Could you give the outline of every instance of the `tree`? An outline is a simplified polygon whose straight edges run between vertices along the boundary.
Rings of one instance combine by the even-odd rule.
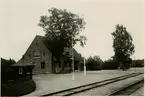
[[[86,66],[87,70],[100,70],[102,68],[103,62],[99,56],[97,56],[91,57],[91,56],[87,59]]]
[[[115,54],[114,53],[114,58],[121,64],[122,64],[123,67],[130,67],[128,66],[131,62],[131,58],[130,57],[134,52],[135,51],[134,48],[134,44],[131,42],[133,41],[132,37],[123,25],[118,25],[120,24],[116,25],[116,30],[112,33],[113,39],[113,46]]]
[[[133,60],[131,64],[131,67],[144,67],[144,59],[136,59],[138,60]]]
[[[71,48],[79,41],[82,47],[84,44],[83,40],[86,40],[86,37],[81,35],[80,36],[80,31],[82,31],[85,27],[85,23],[84,19],[75,14],[68,11],[64,9],[64,10],[59,9],[55,8],[52,8],[47,11],[51,14],[47,15],[41,16],[40,21],[38,25],[43,28],[44,33],[45,31],[45,37],[46,35],[47,39],[45,43],[49,46],[51,42],[52,46],[51,47],[52,51],[51,51],[53,55],[57,60],[61,60],[62,56],[63,56],[64,48]]]
[[[16,61],[10,58],[11,59],[7,59],[1,58],[1,77],[2,81],[9,80],[7,79],[13,78],[15,73],[12,67],[10,66],[15,63],[16,63]]]
[[[103,67],[102,65],[102,69],[117,69],[118,67],[118,62],[114,59],[111,58],[105,61],[104,62]]]
[[[7,59],[1,58],[1,63],[2,71],[4,71],[13,64],[17,62],[15,60],[10,58],[11,59]]]

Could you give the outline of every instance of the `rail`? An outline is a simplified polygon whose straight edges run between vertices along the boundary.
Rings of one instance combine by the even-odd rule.
[[[99,87],[105,85],[119,81],[132,77],[142,74],[143,73],[132,73],[130,74],[129,74],[117,77],[105,80],[93,83],[80,86],[76,87],[63,90],[62,90],[55,92],[43,95],[41,96],[68,96],[83,92],[91,89]]]
[[[120,88],[119,89],[115,90],[106,96],[115,96],[115,95],[119,95],[122,94],[122,91],[126,90],[126,89],[131,88],[133,86],[142,82],[144,82],[144,78],[141,79],[131,83],[132,83]],[[136,91],[138,88],[132,90]],[[139,87],[140,88],[140,87]]]

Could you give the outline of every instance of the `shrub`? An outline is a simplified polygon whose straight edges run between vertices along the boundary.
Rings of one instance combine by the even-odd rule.
[[[1,84],[2,96],[20,96],[25,95],[29,93],[30,93],[36,89],[36,85],[34,81],[30,79],[26,79],[24,78],[22,79],[17,81],[13,81],[5,83],[3,83]]]
[[[35,90],[36,88],[35,82],[33,80],[25,78],[21,78],[16,75],[14,68],[11,67],[11,65],[15,63],[15,61],[11,59],[8,60],[1,58],[1,95],[4,96],[19,96],[27,94]]]
[[[98,56],[93,56],[95,57],[90,57],[87,59],[86,66],[87,70],[101,70],[103,62]]]
[[[5,81],[11,80],[15,78],[15,72],[13,68],[10,66],[16,62],[12,59],[9,59],[9,60],[1,58],[1,80],[2,82]]]
[[[131,67],[144,67],[144,60],[133,60],[131,64]]]
[[[102,69],[117,69],[118,67],[118,62],[116,60],[110,59],[106,61],[105,61],[102,67]]]

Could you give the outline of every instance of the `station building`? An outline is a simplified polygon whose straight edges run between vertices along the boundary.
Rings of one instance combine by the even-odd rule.
[[[51,52],[51,48],[47,47],[44,42],[46,37],[38,35],[36,35],[36,36],[30,45],[25,53],[20,60],[16,63],[11,66],[13,66],[18,68],[20,68],[16,70],[20,73],[22,73],[22,72],[24,68],[25,67],[29,68],[29,67],[32,69],[29,70],[33,69],[32,72],[33,74],[46,73],[54,73],[60,71],[62,68],[63,67],[58,64],[55,64],[56,59],[55,58]],[[72,49],[66,49],[65,48],[64,53],[68,53],[68,54],[70,57],[72,53],[71,53],[73,50],[74,56],[75,64],[79,64],[79,63],[81,60],[82,59],[81,54],[79,54],[74,48]]]

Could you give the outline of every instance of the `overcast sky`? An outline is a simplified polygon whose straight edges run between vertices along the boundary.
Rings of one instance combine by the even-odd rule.
[[[77,45],[75,47],[77,51],[81,53],[87,57],[91,55],[92,56],[96,55],[100,56],[103,60],[105,60],[109,58],[114,54],[112,46],[113,42],[111,34],[115,29],[115,25],[118,24],[122,24],[127,28],[128,32],[132,35],[133,39],[133,43],[135,44],[135,55],[134,53],[135,58],[145,58],[145,5],[145,1],[143,0],[4,0],[0,2],[0,56],[4,58],[12,58],[16,60],[16,61],[20,59],[21,57],[25,52],[36,35],[44,35],[43,29],[38,26],[38,25],[40,18],[40,16],[48,14],[48,10],[52,7],[54,7],[62,9],[66,9],[81,16],[85,19],[86,23],[86,29],[81,32],[82,33],[87,37],[87,44],[84,49],[81,46]]]

